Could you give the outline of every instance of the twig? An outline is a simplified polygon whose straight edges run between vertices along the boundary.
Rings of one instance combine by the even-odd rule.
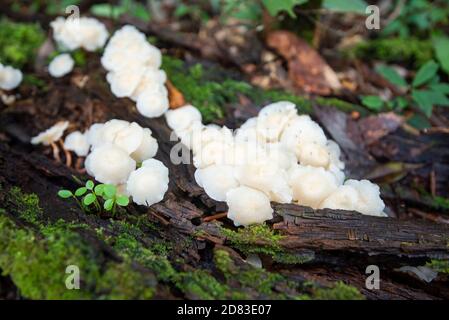
[[[202,219],[202,222],[208,222],[223,218],[227,216],[227,212],[222,212],[224,213],[220,213],[210,216],[206,217]]]

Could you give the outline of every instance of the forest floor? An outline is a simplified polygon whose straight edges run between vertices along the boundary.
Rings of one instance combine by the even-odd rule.
[[[104,299],[377,299],[449,299],[449,217],[449,131],[439,126],[420,131],[407,124],[403,117],[391,112],[374,114],[359,106],[354,93],[333,94],[326,83],[313,83],[315,94],[299,94],[290,84],[280,87],[259,85],[268,81],[279,81],[262,68],[252,69],[251,55],[247,53],[267,44],[252,41],[237,57],[212,44],[210,38],[193,40],[168,29],[132,21],[156,41],[164,55],[162,69],[166,70],[170,84],[170,102],[173,107],[188,102],[198,106],[207,122],[235,128],[254,115],[267,103],[284,100],[295,102],[301,112],[310,114],[341,147],[348,177],[369,179],[380,184],[388,218],[373,217],[339,210],[313,210],[307,207],[274,204],[274,218],[265,224],[246,228],[235,228],[231,221],[219,214],[226,211],[225,204],[211,200],[195,182],[193,165],[173,165],[170,160],[170,152],[176,141],[170,141],[171,132],[163,118],[149,119],[140,116],[131,101],[114,97],[110,92],[98,53],[85,53],[72,74],[60,79],[51,78],[37,58],[16,95],[16,101],[11,105],[0,102],[0,272],[0,299],[70,299],[81,298]],[[83,168],[83,159],[64,150],[62,143],[55,148],[29,145],[30,138],[61,120],[71,121],[69,129],[85,130],[93,123],[106,121],[114,118],[135,122],[151,129],[160,144],[156,157],[169,168],[170,184],[164,200],[148,208],[130,205],[114,216],[86,214],[73,202],[56,197],[60,189],[74,190],[89,179]],[[67,290],[65,269],[68,265],[78,265],[81,271],[81,290]],[[371,290],[366,287],[367,269],[371,264],[380,267],[380,289]],[[274,34],[271,39],[280,55],[277,64],[286,67],[279,41]],[[448,113],[442,109],[434,109],[440,122],[447,123]],[[4,12],[14,22],[29,22],[27,17]],[[261,258],[263,268],[254,265],[250,260],[255,254]],[[47,31],[50,18],[43,16],[40,22]],[[359,70],[369,70],[369,66],[359,61]],[[371,75],[370,81],[385,83]]]

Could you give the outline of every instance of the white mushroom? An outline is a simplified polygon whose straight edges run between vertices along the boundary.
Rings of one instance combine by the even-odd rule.
[[[260,136],[268,142],[275,142],[279,140],[282,133],[287,124],[297,113],[295,104],[287,101],[282,101],[270,104],[261,109],[257,118],[257,131]]]
[[[89,175],[93,176],[98,181],[102,183],[118,185],[126,182],[130,174],[136,167],[136,162],[130,157],[126,151],[110,143],[106,143],[94,149],[87,157],[85,163],[85,167]]]
[[[363,214],[377,216],[386,216],[383,212],[385,205],[380,196],[380,191],[379,186],[367,180],[363,180],[359,181],[355,180],[346,180],[345,185],[353,187],[357,191],[358,195],[358,201],[355,210]]]
[[[143,138],[143,129],[137,123],[133,122],[126,127],[120,130],[115,134],[113,142],[115,145],[121,148],[130,154],[134,152],[138,149],[142,142]]]
[[[297,165],[289,171],[289,184],[293,192],[293,198],[298,204],[314,208],[318,208],[319,204],[327,197],[338,188],[338,182],[334,175],[323,168],[319,168],[308,166]]]
[[[89,144],[90,145],[94,147],[94,146],[98,146],[103,142],[102,139],[102,129],[104,125],[103,123],[96,123],[92,125],[91,125],[86,134],[87,140]]]
[[[245,226],[253,224],[260,223],[273,218],[273,210],[271,207],[269,198],[262,192],[255,189],[244,186],[240,186],[227,192],[226,197],[226,202],[229,208],[228,211],[228,218],[232,220],[236,226],[243,225]]]
[[[149,90],[147,90],[140,94],[137,100],[136,106],[139,113],[146,117],[150,118],[154,118],[162,116],[169,108],[168,92],[164,85],[160,84],[160,85],[154,87]]]
[[[31,139],[31,143],[35,145],[40,144],[47,145],[47,146],[60,139],[63,135],[69,124],[69,122],[67,121],[60,121],[50,128],[42,132],[36,136]]]
[[[75,63],[71,56],[69,54],[65,53],[66,54],[61,54],[55,57],[50,63],[48,69],[51,76],[57,78],[62,77],[69,73],[73,70],[74,64]]]
[[[145,205],[149,206],[162,200],[167,190],[168,190],[169,176],[168,170],[162,162],[154,159],[150,159],[143,162],[142,167],[131,173],[127,182],[127,192],[131,195],[134,202],[140,205]]]
[[[157,152],[158,148],[158,144],[156,138],[152,137],[152,133],[150,129],[144,127],[143,131],[143,135],[142,140],[140,145],[131,155],[132,158],[138,163],[142,162],[155,156]]]
[[[5,90],[10,90],[14,89],[19,86],[23,78],[22,72],[21,71],[10,66],[5,66],[1,64],[0,65],[0,89]]]
[[[67,150],[75,152],[76,155],[80,157],[86,157],[89,152],[90,144],[89,144],[87,139],[87,135],[82,133],[79,131],[75,131],[66,136],[66,137],[64,141],[64,146]]]
[[[80,17],[75,19],[69,18],[59,17],[50,23],[50,25],[53,31],[53,36],[57,43],[64,49],[72,51],[79,48],[83,48],[88,51],[94,51],[104,46],[109,35],[105,25],[96,19],[89,17]]]
[[[271,200],[283,203],[290,203],[292,200],[292,191],[288,184],[288,177],[286,171],[279,168],[278,164],[270,161],[267,157],[264,159],[259,159],[236,168],[235,175],[240,184],[245,185],[263,192],[268,195]]]
[[[294,151],[299,160],[301,150],[302,146],[306,143],[314,143],[317,145],[326,146],[327,139],[321,127],[308,116],[302,116],[298,116],[289,121],[284,130],[281,136],[280,141],[290,150]]]
[[[238,181],[234,178],[234,169],[232,166],[224,165],[212,165],[208,167],[203,169],[198,169],[195,173],[195,179],[200,182],[200,184],[204,189],[207,195],[213,199],[219,201],[226,201],[226,193],[231,189],[238,187],[239,185]]]
[[[165,114],[166,120],[169,127],[176,132],[186,130],[195,122],[201,122],[202,118],[201,114],[197,108],[191,105],[188,105],[172,110],[167,111]]]
[[[314,142],[306,142],[302,144],[297,153],[298,159],[301,165],[308,165],[316,167],[320,167],[327,168],[330,163],[330,155],[326,147],[318,144]]]
[[[111,91],[115,96],[120,98],[127,97],[131,96],[136,89],[140,82],[144,74],[144,70],[138,66],[131,67],[125,68],[119,71],[114,72],[114,71],[108,73],[106,77],[107,80],[110,85]]]
[[[148,90],[152,90],[152,87],[157,86],[166,82],[167,78],[166,74],[164,70],[157,69],[153,67],[144,68],[144,72],[137,87],[133,92],[130,97],[133,101],[137,101],[140,94]]]

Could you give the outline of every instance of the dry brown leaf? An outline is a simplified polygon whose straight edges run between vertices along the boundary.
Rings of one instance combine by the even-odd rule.
[[[167,80],[166,82],[166,86],[168,91],[169,99],[169,103],[170,109],[175,109],[183,106],[186,104],[185,99],[183,95],[171,82],[172,81]]]
[[[277,51],[288,63],[289,77],[295,86],[300,90],[304,92],[324,95],[328,95],[341,88],[341,84],[336,74],[332,69],[317,52],[303,40],[299,38],[293,33],[286,31],[275,31],[268,34],[266,41],[268,46]]]

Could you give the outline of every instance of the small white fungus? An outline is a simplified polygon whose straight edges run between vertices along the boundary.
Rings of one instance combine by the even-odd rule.
[[[165,115],[168,126],[174,131],[177,132],[185,130],[189,128],[193,123],[198,121],[201,122],[202,118],[201,114],[197,108],[191,105],[188,105],[172,110],[167,111]]]
[[[126,182],[130,174],[136,167],[136,162],[130,157],[126,151],[110,143],[106,143],[94,149],[87,157],[85,163],[85,167],[89,175],[93,176],[98,181],[102,183],[109,184],[118,185]]]
[[[65,140],[64,141],[64,146],[67,150],[75,152],[76,155],[80,157],[85,157],[89,153],[90,145],[87,139],[87,135],[82,133],[79,131],[75,131],[66,136]]]
[[[70,55],[66,53],[65,54],[61,54],[55,57],[50,63],[48,69],[51,76],[57,78],[62,77],[69,73],[73,70],[74,65],[74,61]]]
[[[206,168],[197,170],[195,173],[195,178],[199,180],[202,186],[205,190],[209,197],[215,200],[220,201],[226,201],[226,193],[230,190],[239,186],[238,182],[234,176],[234,169],[232,166],[224,165],[211,165]]]
[[[14,89],[19,86],[23,78],[22,72],[21,71],[10,66],[5,66],[0,63],[0,89],[5,90],[10,90]]]
[[[137,149],[131,154],[131,157],[138,163],[142,162],[155,156],[157,152],[158,148],[158,144],[156,138],[152,137],[152,133],[150,129],[144,127],[143,132],[143,136],[141,142],[141,143]]]
[[[273,210],[271,207],[269,198],[262,192],[255,189],[244,186],[240,186],[227,192],[226,197],[226,202],[229,208],[228,211],[228,218],[232,220],[236,226],[242,225],[245,226],[264,222],[273,218]]]
[[[36,136],[31,139],[31,143],[35,145],[40,144],[46,145],[47,146],[60,139],[69,125],[69,121],[60,121],[50,128],[42,132]]]
[[[150,159],[143,162],[142,167],[131,173],[127,182],[127,191],[128,193],[136,204],[149,206],[162,200],[167,190],[168,190],[169,176],[168,170],[162,162],[154,159]]]

